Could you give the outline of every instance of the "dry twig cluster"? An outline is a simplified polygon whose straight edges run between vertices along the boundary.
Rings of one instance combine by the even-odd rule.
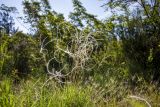
[[[93,36],[95,32],[92,32],[88,34],[86,34],[83,32],[76,29],[74,34],[71,35],[71,41],[68,42],[66,46],[61,46],[62,41],[63,43],[63,38],[60,38],[66,35],[60,35],[60,37],[59,38],[58,34],[62,34],[58,32],[60,30],[57,30],[57,36],[57,37],[50,40],[51,41],[46,42],[47,38],[43,39],[41,43],[40,53],[42,54],[46,64],[47,72],[55,79],[59,82],[64,82],[60,80],[62,79],[60,78],[64,78],[71,75],[76,74],[76,72],[80,72],[86,69],[86,63],[89,59],[90,60],[92,54],[95,48],[96,49],[98,45],[98,44],[96,40]],[[50,65],[52,60],[56,60],[58,62],[62,62],[62,60],[58,57],[56,57],[63,54],[67,54],[72,58],[73,62],[73,66],[71,70],[64,74],[64,73],[61,72],[65,69],[65,63],[62,68],[63,69],[58,70],[58,71],[54,68],[50,69]],[[47,57],[46,59],[47,54],[49,54],[47,48],[46,50],[46,46],[53,42],[55,45],[56,51],[54,51],[54,57],[48,60],[47,61]]]

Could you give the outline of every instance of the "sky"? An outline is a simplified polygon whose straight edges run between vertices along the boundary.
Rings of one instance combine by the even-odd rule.
[[[83,4],[83,5],[87,10],[87,12],[92,14],[97,15],[98,20],[99,19],[102,19],[106,17],[108,16],[106,15],[110,13],[105,12],[105,9],[101,7],[103,5],[104,1],[96,0],[80,0]],[[25,26],[24,23],[19,19],[17,17],[23,16],[23,11],[22,0],[0,0],[0,5],[3,4],[7,5],[8,6],[16,7],[19,13],[20,14],[17,14],[13,16],[15,20],[15,26],[20,28],[19,29],[19,30],[23,30],[23,32],[28,32],[28,28],[25,23]],[[51,4],[52,10],[54,10],[59,13],[62,13],[66,19],[67,21],[68,19],[68,17],[69,13],[73,11],[73,9],[72,0],[49,0],[50,4]]]

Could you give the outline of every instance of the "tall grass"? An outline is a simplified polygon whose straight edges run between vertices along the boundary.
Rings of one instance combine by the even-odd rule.
[[[89,85],[76,84],[60,85],[56,83],[52,80],[48,81],[45,79],[30,79],[23,81],[22,81],[18,84],[14,84],[12,80],[8,78],[6,78],[1,81],[0,82],[0,107],[147,107],[147,105],[144,101],[132,98],[129,96],[134,95],[140,97],[144,99],[149,102],[152,106],[153,107],[159,107],[160,105],[160,93],[158,89],[157,89],[155,85],[148,84],[140,87],[136,87],[135,89],[130,89],[130,88],[118,83],[114,81],[113,80],[109,82],[104,86],[103,87],[99,85],[94,83]]]
[[[47,83],[44,81],[40,79],[36,80],[31,80],[23,81],[19,84],[13,84],[11,80],[7,79],[6,79],[0,82],[0,106],[5,107],[88,107],[93,106],[93,104],[91,100],[90,89],[86,87],[82,87],[78,86],[72,84],[64,86],[63,87],[58,85],[52,81],[50,81]]]

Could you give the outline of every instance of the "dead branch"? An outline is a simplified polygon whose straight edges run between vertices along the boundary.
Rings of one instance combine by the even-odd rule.
[[[66,46],[61,46],[61,44],[63,41],[63,39],[59,37],[58,33],[59,34],[61,34],[60,36],[62,37],[65,35],[63,35],[60,33],[59,32],[58,26],[57,28],[57,37],[54,39],[49,40],[51,41],[46,42],[47,38],[47,37],[42,40],[40,44],[40,52],[42,55],[44,59],[48,74],[49,74],[56,80],[61,83],[62,83],[61,78],[64,78],[70,75],[75,73],[75,71],[77,72],[81,72],[85,69],[86,62],[90,59],[93,52],[93,49],[97,47],[98,45],[97,41],[96,40],[93,36],[96,32],[92,32],[88,34],[85,34],[85,33],[81,31],[81,32],[76,29],[75,30],[76,33],[73,33],[71,37],[73,39],[67,43]],[[53,60],[56,60],[58,62],[64,63],[63,62],[60,58],[56,57],[63,54],[68,54],[73,60],[74,67],[73,65],[72,70],[67,72],[66,74],[62,73],[65,67],[65,64],[62,69],[57,71],[55,68],[50,69],[50,65]],[[50,54],[46,48],[46,46],[54,41],[56,50],[53,55],[53,58],[47,60],[47,55]],[[81,70],[78,70],[79,69]]]

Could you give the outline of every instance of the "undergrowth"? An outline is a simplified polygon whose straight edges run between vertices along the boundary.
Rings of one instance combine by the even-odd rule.
[[[66,85],[62,84],[58,84],[52,80],[42,79],[35,79],[31,78],[27,80],[23,80],[18,83],[15,84],[10,78],[3,78],[0,82],[0,107],[147,107],[147,105],[145,101],[129,97],[133,95],[144,99],[153,107],[159,107],[160,105],[159,100],[160,102],[160,93],[157,88],[156,85],[150,84],[145,85],[141,85],[141,87],[137,87],[133,89],[129,88],[129,87],[112,80],[110,81],[104,86],[99,85],[95,83],[91,84],[87,84],[85,85],[81,83],[75,83]]]

